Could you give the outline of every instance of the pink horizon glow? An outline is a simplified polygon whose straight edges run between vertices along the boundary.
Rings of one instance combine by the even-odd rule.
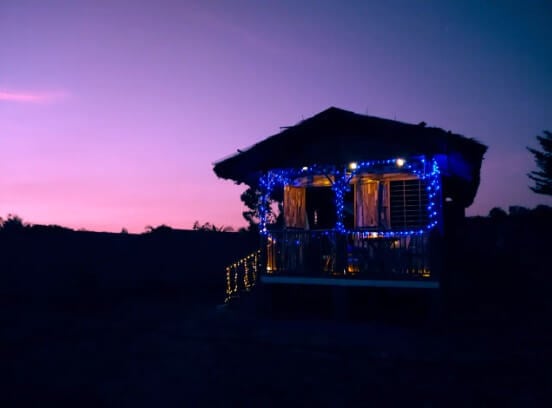
[[[57,0],[48,5],[39,0],[5,1],[0,7],[0,217],[15,213],[30,223],[62,225],[77,229],[142,232],[147,225],[167,224],[175,228],[191,228],[195,221],[243,227],[241,195],[246,186],[215,178],[211,164],[331,106],[411,123],[424,122],[474,138],[489,146],[481,174],[482,180],[475,202],[466,212],[471,215],[486,215],[492,207],[552,205],[552,198],[531,193],[527,173],[536,168],[527,146],[537,147],[535,136],[552,127],[549,116],[552,111],[552,41],[552,9],[546,5],[502,4],[478,1],[418,3],[405,0],[367,1],[352,5],[327,0],[317,6],[285,0],[261,6],[253,0],[238,2],[115,1],[111,2]]]
[[[12,91],[0,90],[0,101],[31,103],[43,103],[56,101],[64,98],[67,96],[67,92],[34,92],[16,91]]]

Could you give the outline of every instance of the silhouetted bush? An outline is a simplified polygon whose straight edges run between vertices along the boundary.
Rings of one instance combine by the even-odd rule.
[[[23,222],[22,218],[16,215],[12,214],[8,214],[7,220],[0,219],[0,229],[6,232],[17,232],[21,231],[28,226],[28,225]]]
[[[217,226],[208,222],[204,223],[205,224],[200,224],[199,221],[195,221],[193,225],[193,230],[196,231],[222,232],[233,232],[233,228],[229,226]]]
[[[507,212],[503,209],[499,207],[494,207],[494,208],[490,210],[489,215],[490,218],[498,219],[502,219],[508,216]]]

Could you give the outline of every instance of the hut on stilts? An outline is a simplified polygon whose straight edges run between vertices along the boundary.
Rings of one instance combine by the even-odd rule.
[[[260,251],[227,267],[227,294],[229,299],[244,289],[249,290],[254,282],[266,288],[272,285],[298,285],[344,287],[368,287],[439,290],[448,283],[447,255],[454,244],[453,239],[455,228],[464,217],[465,210],[473,201],[479,185],[481,164],[487,147],[472,139],[421,123],[411,124],[359,114],[331,107],[215,164],[214,171],[218,177],[247,185],[257,190],[260,198],[258,205],[260,240]]]

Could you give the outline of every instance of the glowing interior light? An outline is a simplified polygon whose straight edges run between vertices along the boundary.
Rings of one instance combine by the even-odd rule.
[[[356,170],[358,165],[357,164],[356,162],[353,162],[349,163],[349,169],[354,170]]]
[[[303,171],[307,171],[308,169],[308,167],[307,166],[303,166],[302,169]]]
[[[396,161],[396,165],[399,167],[401,167],[405,164],[405,160],[401,158],[398,158]]]

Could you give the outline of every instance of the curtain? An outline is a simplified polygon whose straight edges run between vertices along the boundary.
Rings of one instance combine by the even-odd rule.
[[[390,228],[390,222],[389,218],[390,212],[390,204],[389,189],[390,185],[388,181],[383,181],[379,183],[379,193],[380,199],[378,203],[379,219],[379,226],[385,228]]]
[[[306,189],[301,187],[284,186],[284,218],[286,227],[297,228],[306,228]]]
[[[356,191],[356,202],[355,227],[374,227],[378,225],[377,201],[378,195],[378,183],[375,181],[364,182],[360,181],[356,186],[355,193]]]

